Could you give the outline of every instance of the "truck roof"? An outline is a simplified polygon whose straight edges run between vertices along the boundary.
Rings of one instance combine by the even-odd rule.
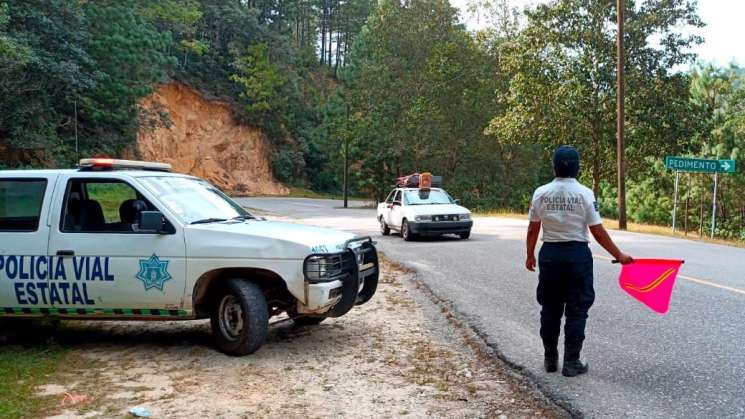
[[[66,174],[78,173],[93,177],[110,177],[112,173],[121,174],[134,177],[157,176],[169,176],[194,177],[187,174],[160,171],[138,170],[123,170],[89,171],[82,171],[78,169],[20,169],[18,170],[0,170],[0,177],[5,176],[11,176],[15,177],[22,176],[40,176],[52,174],[57,174],[68,173]]]

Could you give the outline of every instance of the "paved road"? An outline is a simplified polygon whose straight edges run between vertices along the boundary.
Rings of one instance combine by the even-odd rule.
[[[422,278],[437,295],[450,301],[486,335],[488,341],[513,363],[520,366],[553,397],[569,404],[575,411],[590,417],[745,417],[745,250],[672,238],[613,231],[612,236],[622,248],[636,257],[659,257],[682,258],[686,260],[676,285],[669,315],[658,316],[628,297],[615,284],[619,267],[610,263],[606,253],[594,245],[596,302],[590,313],[585,355],[590,364],[590,373],[582,377],[569,379],[542,371],[542,347],[537,333],[539,305],[534,301],[537,275],[523,269],[525,221],[502,218],[476,218],[472,238],[466,241],[452,239],[405,242],[398,236],[383,237],[379,234],[373,208],[342,209],[339,201],[301,199],[249,198],[240,200],[245,206],[299,219],[304,222],[374,236],[386,256],[418,270]]]

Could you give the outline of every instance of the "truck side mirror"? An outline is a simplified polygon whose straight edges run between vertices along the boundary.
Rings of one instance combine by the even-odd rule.
[[[141,211],[139,214],[139,225],[138,227],[139,231],[144,232],[161,234],[165,234],[164,224],[165,220],[163,215],[158,211]]]

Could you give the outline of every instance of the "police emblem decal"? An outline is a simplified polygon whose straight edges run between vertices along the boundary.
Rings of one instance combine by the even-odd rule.
[[[146,291],[152,288],[156,288],[163,292],[165,282],[172,278],[167,270],[169,261],[159,259],[157,255],[153,254],[150,258],[139,260],[140,269],[136,276],[136,278],[142,281]]]

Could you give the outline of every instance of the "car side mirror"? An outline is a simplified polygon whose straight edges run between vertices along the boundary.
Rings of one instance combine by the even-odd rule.
[[[453,199],[453,203],[456,204],[460,204],[460,199]]]
[[[138,229],[142,232],[162,234],[166,234],[164,227],[165,220],[163,215],[158,211],[141,211],[139,214],[139,223]]]

